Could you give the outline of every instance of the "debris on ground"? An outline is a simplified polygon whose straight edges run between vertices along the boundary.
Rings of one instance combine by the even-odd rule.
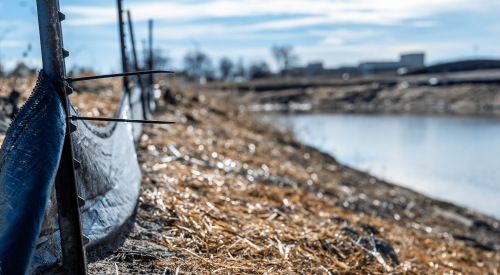
[[[500,270],[500,229],[498,220],[452,204],[432,199],[411,190],[382,181],[367,174],[339,164],[334,158],[296,140],[291,132],[283,132],[250,116],[244,106],[230,106],[191,89],[170,83],[168,101],[159,100],[155,120],[177,121],[175,125],[144,125],[144,131],[138,147],[138,160],[142,170],[143,180],[136,214],[123,234],[113,243],[89,254],[89,274],[367,274],[497,274]],[[106,102],[96,93],[82,93],[70,98],[83,114],[96,108],[101,115],[107,112],[112,113],[112,108],[99,107],[95,102]],[[159,85],[162,90],[166,91],[167,85]],[[118,98],[115,91],[110,101]]]

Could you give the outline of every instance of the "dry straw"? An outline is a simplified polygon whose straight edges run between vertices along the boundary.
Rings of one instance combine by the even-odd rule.
[[[210,100],[192,90],[183,91],[176,87],[169,87],[178,102],[175,106],[160,102],[157,119],[179,121],[175,126],[146,126],[138,155],[144,178],[140,203],[152,205],[154,210],[136,217],[160,224],[165,229],[149,241],[166,247],[177,255],[166,260],[155,259],[156,264],[165,268],[164,274],[394,274],[497,274],[500,267],[499,253],[465,246],[464,242],[454,240],[451,233],[462,233],[437,218],[419,215],[416,205],[398,213],[396,219],[385,219],[341,206],[356,204],[377,204],[380,197],[388,195],[385,189],[354,187],[356,182],[369,181],[370,176],[339,165],[316,150],[295,142],[292,135],[276,131],[269,125],[258,123],[245,112],[245,108],[234,108],[215,100]],[[97,111],[102,115],[112,114],[118,98],[117,93],[101,92],[72,95],[72,102],[84,114]],[[372,236],[384,240],[396,250],[400,264],[366,246],[347,232],[345,226],[355,230],[363,237],[373,241]],[[445,228],[451,234],[435,234],[436,228]],[[12,85],[8,80],[2,80],[0,85]],[[114,83],[116,91],[120,83]]]

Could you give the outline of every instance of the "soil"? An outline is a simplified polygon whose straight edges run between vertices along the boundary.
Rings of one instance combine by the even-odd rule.
[[[120,274],[137,274],[142,271],[151,274],[195,274],[209,272],[220,269],[216,266],[204,269],[195,264],[198,259],[183,251],[159,241],[171,238],[177,214],[169,215],[168,207],[151,198],[152,194],[162,193],[163,200],[184,194],[190,194],[195,198],[191,203],[198,207],[205,201],[218,205],[213,193],[228,197],[233,201],[249,201],[237,189],[240,185],[267,188],[272,185],[282,192],[306,194],[317,203],[317,215],[323,207],[331,206],[331,212],[322,216],[305,216],[319,224],[326,221],[346,238],[355,240],[368,250],[372,249],[370,238],[375,242],[376,249],[387,248],[384,257],[388,259],[395,255],[397,263],[392,259],[393,274],[406,273],[427,274],[431,273],[480,274],[497,274],[500,268],[500,229],[498,220],[449,203],[432,199],[411,190],[377,179],[366,173],[341,165],[332,157],[295,141],[290,133],[280,133],[274,130],[271,125],[264,125],[252,119],[241,109],[236,109],[214,100],[210,100],[194,91],[178,89],[172,94],[179,99],[175,105],[161,101],[156,119],[183,121],[175,126],[145,126],[143,139],[139,147],[138,156],[143,175],[142,192],[131,228],[114,248],[100,250],[99,254],[90,253],[89,268],[93,274],[116,273],[116,265]],[[346,261],[348,269],[328,269],[331,274],[363,273],[363,267],[357,262]],[[206,175],[218,175],[219,181],[227,181],[219,189],[217,185],[199,185],[199,172],[206,182]],[[288,216],[299,211],[288,206],[282,200],[275,203]],[[227,214],[226,221],[237,220],[242,224],[249,223],[252,218]],[[314,263],[309,270],[296,270],[291,273],[325,273],[319,266],[315,270]],[[371,265],[371,272],[391,273],[379,266]],[[181,224],[191,230],[198,230],[195,222]],[[355,248],[338,246],[345,254]],[[142,259],[131,251],[144,253]],[[287,272],[285,268],[270,273]],[[266,273],[255,270],[249,273]],[[289,226],[285,219],[284,226]]]
[[[164,81],[161,87],[164,97],[158,103],[155,119],[178,121],[175,125],[146,125],[137,153],[143,177],[140,195],[134,215],[114,242],[88,253],[88,274],[213,274],[217,273],[258,274],[496,274],[500,271],[500,221],[454,204],[432,199],[411,190],[378,179],[368,174],[340,164],[332,157],[295,140],[292,133],[278,131],[273,126],[253,119],[246,108],[200,94],[199,90]],[[71,100],[83,112],[94,113],[93,107],[101,113],[111,112],[118,95],[114,93],[107,108],[93,103],[105,93],[76,93]]]

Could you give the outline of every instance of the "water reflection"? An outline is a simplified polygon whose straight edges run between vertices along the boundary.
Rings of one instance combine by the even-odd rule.
[[[469,207],[494,216],[500,217],[500,179],[500,119],[483,117],[422,116],[408,115],[373,115],[351,114],[323,114],[319,115],[295,115],[282,117],[281,126],[292,128],[303,141],[335,156],[340,162],[371,173],[376,176],[401,185],[406,186],[431,196]]]

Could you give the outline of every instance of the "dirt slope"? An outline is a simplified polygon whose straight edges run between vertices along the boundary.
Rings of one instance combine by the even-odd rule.
[[[339,164],[333,158],[294,140],[293,135],[276,131],[273,126],[257,122],[241,108],[200,95],[196,91],[170,85],[170,97],[160,103],[155,119],[178,121],[174,126],[147,125],[138,148],[138,160],[142,168],[143,180],[136,214],[116,241],[96,251],[89,252],[89,274],[375,274],[498,274],[500,267],[500,221],[451,204],[434,200],[410,190],[381,181],[369,175]],[[82,112],[103,115],[111,114],[119,94],[102,91],[97,93],[74,94],[72,101]]]

